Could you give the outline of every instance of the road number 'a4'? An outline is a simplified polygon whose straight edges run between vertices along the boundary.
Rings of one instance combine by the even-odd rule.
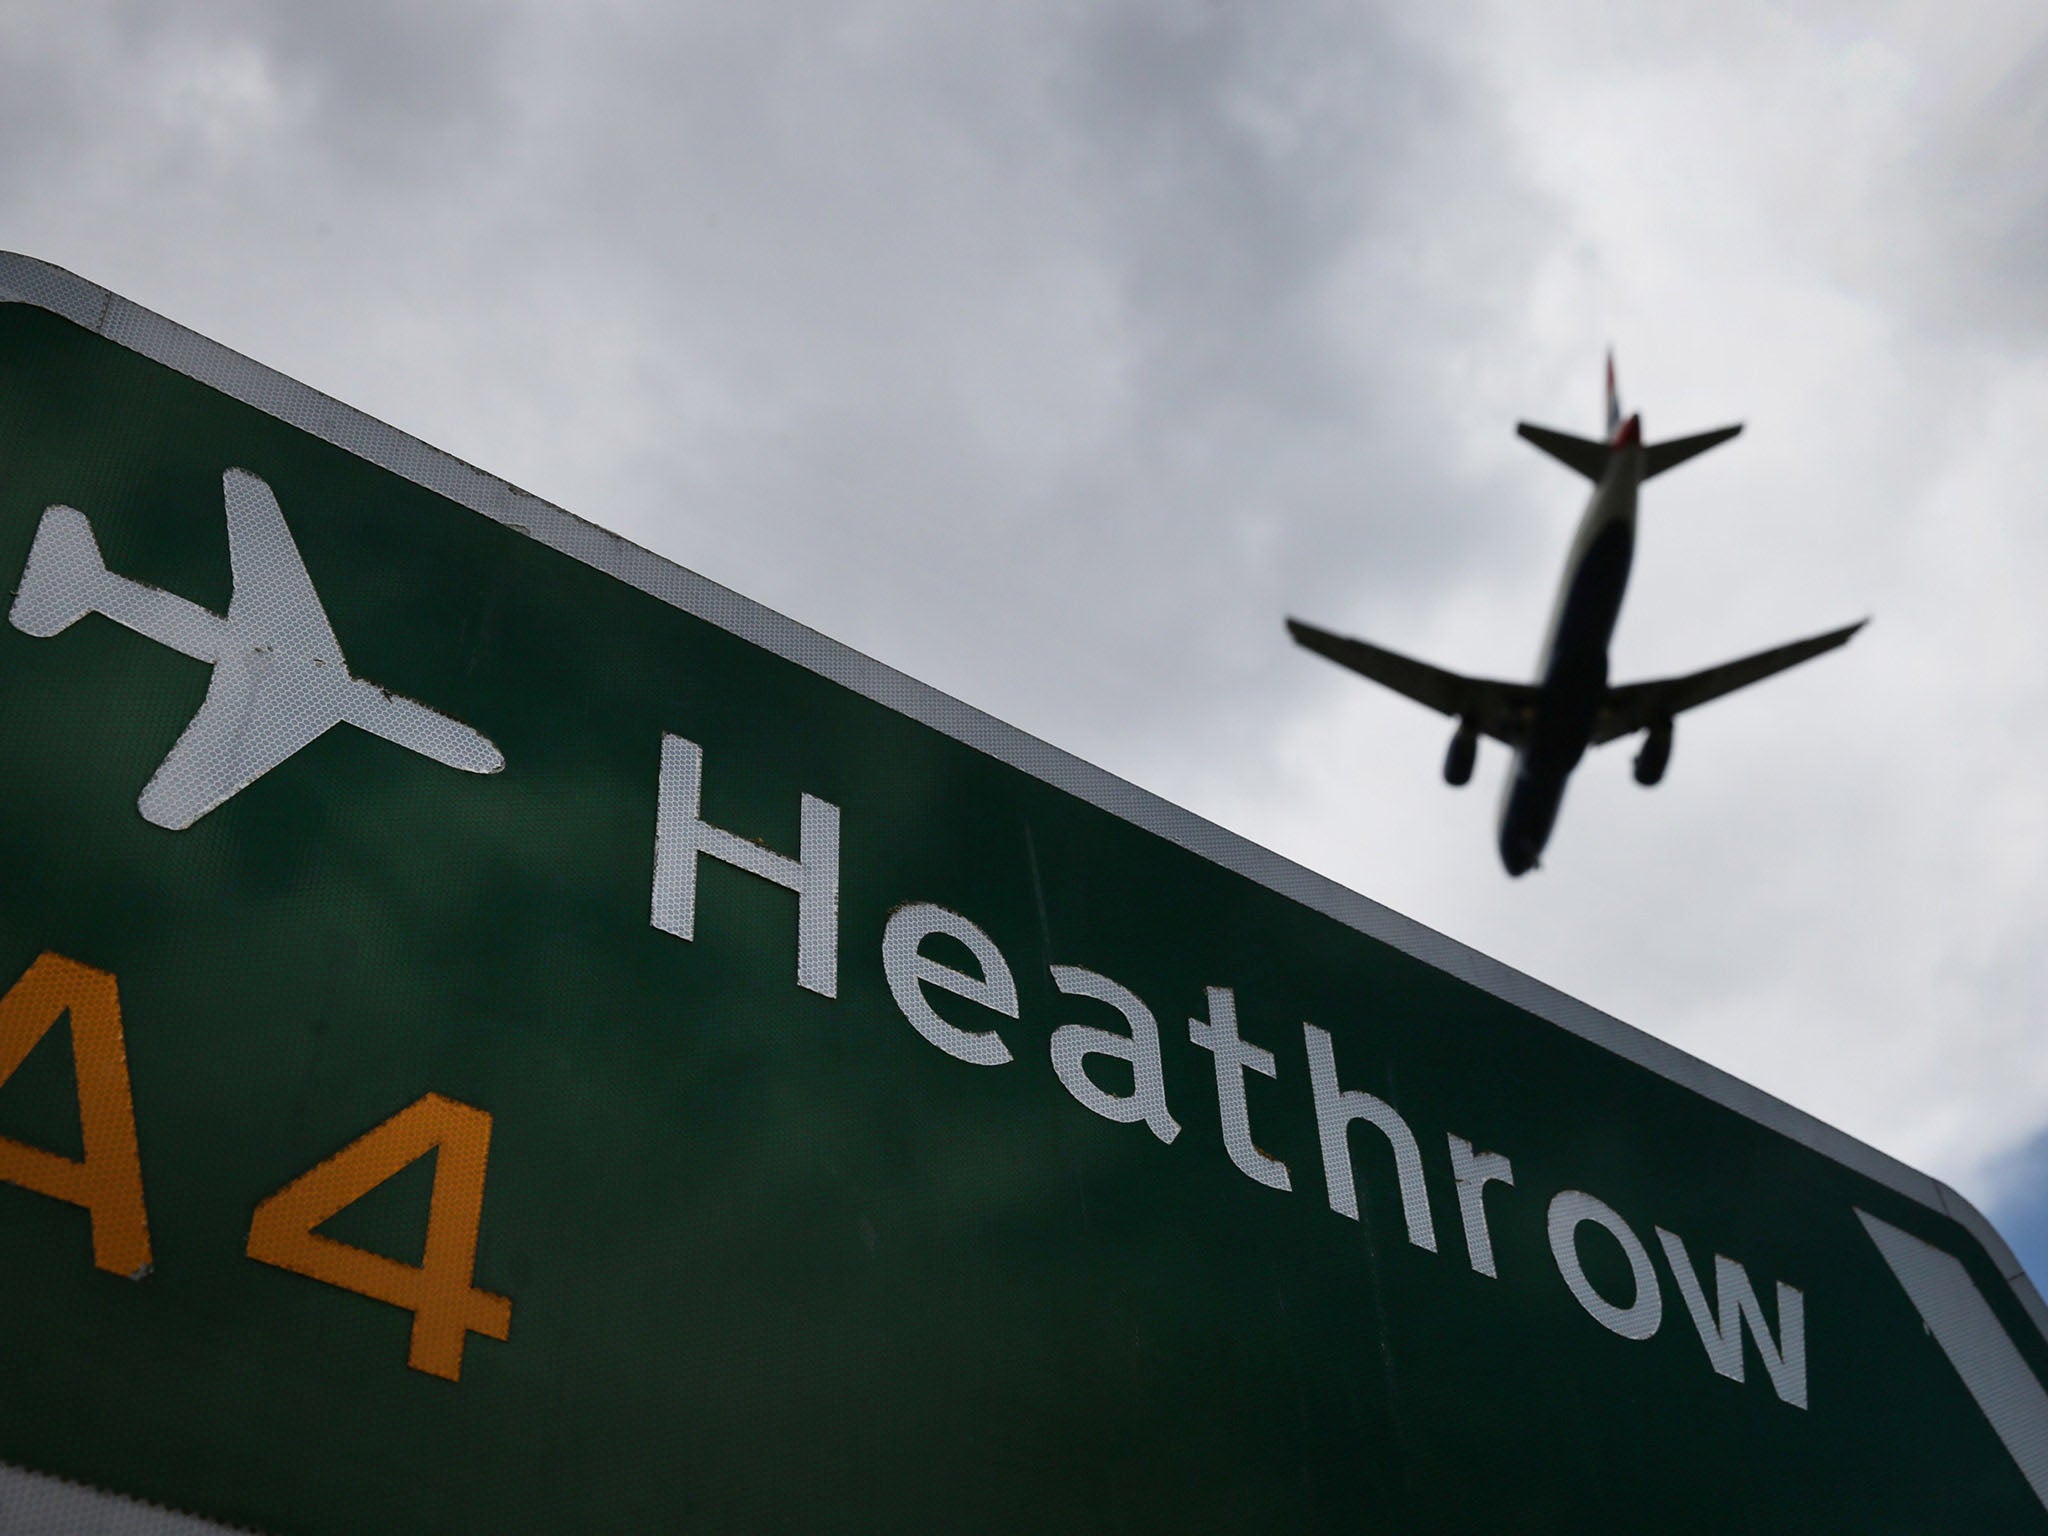
[[[262,1201],[254,1212],[246,1247],[248,1257],[411,1311],[414,1316],[409,1362],[412,1368],[453,1381],[459,1379],[466,1334],[474,1332],[502,1341],[509,1336],[511,1301],[472,1285],[493,1117],[483,1110],[430,1092]],[[0,1180],[86,1209],[91,1218],[94,1261],[99,1268],[138,1279],[150,1273],[152,1254],[116,977],[52,952],[44,952],[0,999],[0,1087],[62,1018],[70,1017],[73,1066],[84,1155],[77,1160],[0,1136]],[[437,1153],[423,1260],[417,1267],[320,1235],[315,1228],[430,1152]]]

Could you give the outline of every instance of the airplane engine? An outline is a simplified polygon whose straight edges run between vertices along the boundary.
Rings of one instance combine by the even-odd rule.
[[[1463,786],[1470,780],[1476,759],[1477,727],[1472,721],[1462,721],[1452,740],[1445,759],[1443,772],[1446,782],[1454,786]]]
[[[1640,785],[1653,786],[1660,782],[1666,771],[1672,750],[1674,730],[1673,722],[1666,720],[1652,726],[1646,735],[1643,746],[1634,760],[1634,777]]]

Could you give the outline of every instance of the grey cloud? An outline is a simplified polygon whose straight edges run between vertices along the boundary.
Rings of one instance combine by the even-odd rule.
[[[1932,241],[1936,253],[1914,274],[1936,315],[1963,321],[1990,338],[2036,345],[2048,336],[2048,171],[2039,147],[2048,141],[2048,31],[2043,31],[1980,90],[1963,94],[1953,111],[1908,158],[1920,207],[1914,245]]]
[[[232,62],[239,54],[255,56],[296,108],[290,131],[300,152],[353,174],[405,181],[440,180],[459,188],[467,162],[486,146],[505,111],[498,54],[508,20],[499,9],[478,3],[407,4],[400,0],[367,0],[345,6],[260,4],[250,0],[218,0],[212,5],[178,7],[127,4],[114,12],[122,48],[147,71],[153,58],[159,70],[177,60]]]
[[[762,13],[693,13],[669,24],[642,13],[616,38],[577,33],[580,67],[634,89],[553,103],[550,142],[522,152],[549,177],[551,220],[606,232],[591,261],[688,352],[652,367],[687,374],[735,409],[701,431],[679,423],[673,480],[710,476],[713,493],[672,522],[636,516],[633,527],[687,563],[734,542],[715,525],[745,518],[761,530],[753,563],[710,570],[892,660],[937,650],[959,662],[940,682],[1059,734],[1065,717],[1124,720],[1132,731],[1205,705],[1218,677],[1273,682],[1231,702],[1256,711],[1295,674],[1277,620],[1289,601],[1332,607],[1371,587],[1397,605],[1409,586],[1522,548],[1515,534],[1495,541],[1476,507],[1445,504],[1432,461],[1446,425],[1436,380],[1479,307],[1513,308],[1541,214],[1503,174],[1488,112],[1368,9],[1245,11],[1134,5],[1020,12],[868,5],[828,28],[788,29]],[[989,700],[977,677],[1023,675],[1019,655],[1050,651],[1061,695]],[[914,606],[878,604],[858,572],[929,572]],[[1442,273],[1455,262],[1486,274],[1445,297]],[[1333,558],[1378,534],[1372,565]],[[1439,192],[1452,164],[1467,168],[1462,198]]]

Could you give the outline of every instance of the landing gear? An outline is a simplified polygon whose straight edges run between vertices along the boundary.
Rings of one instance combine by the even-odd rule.
[[[1652,726],[1646,736],[1643,746],[1634,760],[1634,777],[1640,785],[1653,786],[1660,782],[1667,769],[1673,745],[1674,726],[1670,720],[1664,720]]]
[[[1443,771],[1446,782],[1453,786],[1463,786],[1470,780],[1476,759],[1477,727],[1473,721],[1467,720],[1461,722],[1451,742],[1445,759]]]

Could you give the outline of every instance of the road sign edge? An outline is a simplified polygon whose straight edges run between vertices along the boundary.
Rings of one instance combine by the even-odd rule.
[[[1977,1242],[2007,1284],[2044,1343],[2048,1343],[2048,1305],[1990,1221],[1954,1189],[1807,1113],[1645,1032],[888,666],[61,267],[20,253],[0,251],[0,302],[43,309],[421,486],[1131,823],[1742,1115],[1960,1225]]]

